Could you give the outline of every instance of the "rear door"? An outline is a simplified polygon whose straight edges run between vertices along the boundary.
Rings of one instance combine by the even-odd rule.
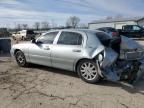
[[[74,63],[76,59],[80,57],[83,51],[82,50],[83,41],[83,37],[81,33],[68,31],[62,31],[60,35],[58,40],[54,46],[53,44],[52,53],[52,66],[55,67],[59,68],[73,71],[74,67]]]

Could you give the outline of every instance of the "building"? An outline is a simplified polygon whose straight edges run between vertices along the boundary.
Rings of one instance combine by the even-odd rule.
[[[101,20],[99,20],[93,21],[88,24],[88,28],[91,29],[95,29],[103,27],[112,27],[118,29],[122,29],[122,26],[125,25],[137,25],[144,26],[144,17],[134,17],[130,18],[112,18]]]

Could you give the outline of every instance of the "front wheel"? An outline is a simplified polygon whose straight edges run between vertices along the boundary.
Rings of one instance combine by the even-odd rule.
[[[23,40],[24,42],[25,38],[23,35],[21,39],[22,40]]]
[[[80,61],[77,67],[77,71],[80,78],[86,82],[90,83],[94,84],[92,83],[97,83],[100,79],[100,75],[98,73],[98,67],[94,61],[90,60],[84,60]]]
[[[15,54],[16,61],[19,66],[23,67],[27,66],[26,58],[25,57],[23,52],[21,51],[17,51]]]

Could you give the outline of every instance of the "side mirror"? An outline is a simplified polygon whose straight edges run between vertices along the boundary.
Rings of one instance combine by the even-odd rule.
[[[31,41],[32,43],[36,43],[36,39],[34,37]]]

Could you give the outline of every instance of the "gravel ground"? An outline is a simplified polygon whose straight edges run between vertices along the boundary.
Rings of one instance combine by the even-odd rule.
[[[2,57],[0,59],[0,108],[144,108],[144,80],[142,80],[134,87],[121,83],[117,83],[106,81],[102,81],[101,83],[95,84],[89,84],[84,82],[80,79],[78,78],[76,73],[65,71],[47,67],[36,65],[32,65],[26,68],[24,68],[18,67],[15,61],[9,57],[6,58]]]
[[[144,80],[142,80],[133,87],[133,86],[124,83],[116,82],[103,81],[97,84],[89,84],[84,82],[79,78],[78,77],[76,73],[71,72],[52,68],[36,65],[32,65],[26,68],[22,68],[18,66],[17,66],[16,62],[10,57],[5,55],[0,57],[0,108],[144,108],[143,101],[144,103]],[[18,43],[13,41],[12,40],[12,44]],[[143,44],[143,42],[140,43]]]

